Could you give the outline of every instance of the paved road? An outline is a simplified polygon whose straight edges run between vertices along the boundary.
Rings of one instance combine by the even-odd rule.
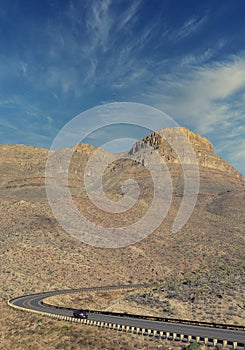
[[[245,345],[245,332],[243,331],[225,329],[206,327],[176,323],[170,323],[136,318],[116,316],[106,315],[98,313],[88,313],[88,319],[90,320],[117,324],[139,328],[174,333],[188,335],[195,337],[197,336],[202,338],[217,339],[219,343],[225,340],[229,343],[237,342],[239,347]],[[88,292],[92,290],[124,289],[139,288],[140,285],[135,285],[131,286],[110,287],[84,288],[75,290],[57,291],[35,294],[21,297],[11,300],[10,304],[26,309],[49,313],[52,314],[67,316],[72,316],[72,310],[66,309],[62,309],[51,307],[42,303],[43,299],[55,295],[79,292]],[[80,307],[87,308],[84,305]]]

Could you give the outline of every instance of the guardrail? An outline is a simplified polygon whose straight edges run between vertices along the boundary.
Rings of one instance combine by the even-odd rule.
[[[113,316],[124,317],[142,319],[152,321],[154,321],[172,323],[178,323],[190,325],[194,325],[198,326],[215,328],[224,329],[234,330],[245,331],[245,326],[236,325],[232,324],[226,324],[212,323],[200,321],[187,320],[183,319],[179,319],[160,317],[151,316],[145,315],[141,315],[124,313],[110,312],[98,310],[93,310],[89,309],[88,311],[89,313],[100,314],[108,316]],[[69,310],[73,311],[77,309],[74,308],[64,307],[56,305],[53,305],[42,301],[41,303],[45,306],[57,309]]]
[[[120,322],[111,323],[85,319],[81,319],[70,316],[61,315],[38,310],[30,309],[15,305],[13,302],[17,298],[9,300],[7,302],[10,307],[20,310],[38,314],[49,317],[54,319],[83,324],[85,325],[96,326],[102,328],[106,328],[123,332],[127,332],[144,336],[157,337],[157,338],[175,341],[180,341],[188,343],[195,342],[199,344],[204,344],[208,346],[220,346],[232,348],[235,350],[240,348],[244,349],[245,344],[234,341],[220,340],[215,338],[211,338],[196,336],[189,334],[160,331],[152,328],[143,328],[118,323]],[[147,316],[126,314],[92,310],[87,310],[91,313],[98,313],[107,315],[124,317],[137,318],[145,319],[151,321],[161,321],[163,322],[188,324],[193,325],[229,329],[244,330],[245,327],[241,326],[231,325],[213,324],[206,322],[200,322],[196,321],[162,318]],[[122,289],[138,288],[135,284],[134,286],[123,286],[117,287],[113,286],[105,287],[98,287],[84,288],[76,290],[54,291],[55,294],[61,294],[72,293],[82,291]],[[62,307],[51,305],[42,301],[41,303],[46,306],[56,309],[76,310],[75,309]],[[52,292],[37,293],[36,295],[47,295],[47,298]],[[142,285],[138,285],[138,287],[142,287]]]

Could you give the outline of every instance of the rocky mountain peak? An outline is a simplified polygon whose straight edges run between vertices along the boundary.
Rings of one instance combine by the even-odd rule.
[[[132,154],[139,154],[139,160],[144,162],[144,152],[141,151],[147,146],[151,146],[155,150],[157,150],[165,162],[169,164],[180,164],[180,159],[179,157],[171,145],[177,145],[181,151],[182,163],[190,164],[194,161],[191,153],[188,149],[188,147],[181,148],[181,144],[187,140],[195,152],[199,167],[209,170],[216,170],[241,180],[244,180],[243,176],[228,162],[224,160],[216,154],[215,154],[213,146],[211,142],[198,134],[193,132],[186,128],[182,127],[176,127],[174,128],[168,128],[159,130],[150,134],[144,138],[136,142],[129,153]]]

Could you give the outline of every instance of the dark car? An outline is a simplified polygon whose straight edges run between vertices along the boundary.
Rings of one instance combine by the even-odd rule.
[[[78,309],[80,310],[74,310],[73,312],[73,316],[77,318],[86,319],[87,319],[88,315],[87,311],[82,309]]]

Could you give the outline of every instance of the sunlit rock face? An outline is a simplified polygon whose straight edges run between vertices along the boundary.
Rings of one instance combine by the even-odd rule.
[[[229,163],[214,153],[213,147],[210,141],[203,137],[183,127],[177,127],[175,128],[170,128],[159,130],[136,142],[130,151],[130,154],[141,153],[141,162],[144,163],[142,150],[148,146],[149,146],[158,151],[165,162],[169,164],[191,164],[193,160],[192,154],[186,146],[181,149],[181,145],[188,141],[194,150],[199,167],[212,170],[217,170],[242,180],[243,176]],[[180,151],[178,155],[171,146],[175,145],[180,147]]]

